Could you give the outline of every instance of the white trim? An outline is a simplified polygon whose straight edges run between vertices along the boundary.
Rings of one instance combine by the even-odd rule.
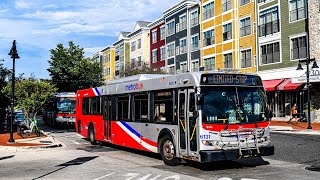
[[[244,48],[242,48],[240,50],[240,57],[239,55],[240,63],[239,61],[240,65],[241,70],[242,69],[247,69],[255,67],[252,65],[252,63],[254,59],[252,58],[254,58],[252,48],[252,46]],[[241,58],[242,56],[241,55],[242,51],[248,51],[246,50],[251,50],[251,67],[248,67],[242,68],[242,63]]]
[[[281,39],[278,39],[278,40],[266,42],[262,44],[260,44],[258,45],[259,51],[258,57],[259,61],[258,64],[259,62],[259,66],[265,66],[277,64],[281,64],[282,62],[282,46]],[[261,51],[261,46],[264,46],[265,45],[277,43],[278,41],[279,45],[279,49],[280,57],[280,61],[275,63],[263,64],[262,63],[261,54],[262,56]]]
[[[257,1],[257,5],[260,6],[264,5],[270,2],[275,1],[273,0],[265,0],[264,2],[260,2],[259,4],[258,0],[255,1]],[[280,1],[281,0],[279,0],[279,1]]]
[[[214,57],[216,57],[216,54],[212,54],[208,55],[202,57],[203,60],[206,59]]]
[[[153,29],[152,32],[151,36],[152,40],[152,44],[154,44],[158,42],[157,40],[158,38],[158,29],[156,28],[157,29]],[[156,32],[156,40],[154,41],[153,37],[153,33]]]
[[[306,0],[304,0],[304,5],[305,17],[301,19],[298,19],[294,21],[291,21],[291,13],[289,13],[293,10],[291,10],[290,1],[292,0],[287,0],[288,2],[288,14],[289,12],[288,17],[289,19],[288,20],[289,24],[297,22],[304,20],[308,19],[307,18],[306,15],[307,17],[307,13]],[[298,10],[297,8],[296,10]]]
[[[206,5],[212,2],[215,2],[215,0],[208,0],[208,1],[200,5],[203,6],[201,8]]]
[[[252,0],[249,0],[249,2],[245,4],[241,5],[241,0],[239,0],[239,7],[243,7],[251,3],[252,2],[254,2],[254,0],[250,1]]]
[[[224,52],[220,54],[226,55],[224,54],[229,54],[234,52],[233,48],[232,50],[222,51]]]
[[[200,48],[203,50],[215,47],[217,45],[215,44],[207,46]],[[222,44],[222,43],[221,42],[221,44]]]

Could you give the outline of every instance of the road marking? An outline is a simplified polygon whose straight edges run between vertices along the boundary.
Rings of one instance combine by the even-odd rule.
[[[73,143],[78,145],[81,144],[75,141],[72,141]]]
[[[117,172],[112,172],[114,173],[110,173],[108,174],[95,179],[93,180],[99,180],[114,174]]]

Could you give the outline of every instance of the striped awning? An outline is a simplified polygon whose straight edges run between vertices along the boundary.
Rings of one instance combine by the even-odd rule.
[[[277,90],[283,91],[290,90],[296,90],[300,88],[303,84],[301,83],[292,83],[291,79],[285,79],[282,83],[277,86]]]

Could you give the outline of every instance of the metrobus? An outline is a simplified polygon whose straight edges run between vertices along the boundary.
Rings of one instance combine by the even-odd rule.
[[[217,71],[210,72],[198,72],[174,75],[142,75],[125,78],[108,83],[106,86],[77,91],[76,120],[76,132],[87,138],[94,144],[100,141],[108,142],[117,145],[160,154],[165,164],[170,165],[180,164],[181,159],[196,161],[200,163],[228,160],[234,160],[246,157],[274,155],[274,147],[270,143],[270,119],[267,112],[266,94],[260,77],[253,74],[232,73]]]
[[[57,93],[54,98],[50,102],[46,104],[44,113],[43,114],[43,119],[45,123],[53,126],[74,125],[75,123],[76,97],[76,93],[74,92],[60,92],[62,93]]]

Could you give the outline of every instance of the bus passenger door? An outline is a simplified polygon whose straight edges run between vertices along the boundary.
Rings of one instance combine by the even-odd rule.
[[[198,134],[197,136],[197,131],[196,127],[197,123],[196,118],[197,120],[197,113],[195,113],[196,108],[195,97],[195,90],[191,89],[189,89],[188,92],[187,115],[188,123],[188,130],[187,132],[188,136],[187,136],[189,144],[188,142],[189,157],[190,156],[196,156],[198,148],[197,144],[197,140]]]
[[[106,97],[103,97],[103,112],[102,110],[103,114],[104,128],[104,135],[106,139],[107,140],[111,140],[111,113],[112,115],[111,108],[111,99],[112,98],[104,96]]]
[[[188,145],[187,136],[187,123],[186,119],[187,95],[187,90],[179,90],[178,97],[178,111],[179,137],[179,149],[180,155],[185,156],[189,155],[188,154],[188,148],[187,143]]]

